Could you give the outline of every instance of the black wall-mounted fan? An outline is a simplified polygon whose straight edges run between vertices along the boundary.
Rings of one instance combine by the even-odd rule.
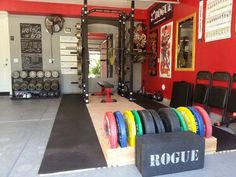
[[[48,32],[52,35],[54,33],[60,32],[62,29],[64,24],[64,20],[61,16],[55,15],[50,15],[52,16],[47,16],[45,19],[45,26]]]

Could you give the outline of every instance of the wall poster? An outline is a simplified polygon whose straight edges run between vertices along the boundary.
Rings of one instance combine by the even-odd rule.
[[[205,37],[205,41],[207,42],[214,41],[222,39],[230,38],[231,36],[231,30],[232,12],[233,0],[207,0],[206,15],[206,20]]]
[[[160,54],[159,71],[160,77],[167,78],[171,78],[172,60],[172,49],[173,31],[173,22],[169,22],[171,23],[166,24],[161,27],[160,36],[161,36],[160,47]]]
[[[158,31],[156,30],[151,32],[150,33],[149,38],[150,38],[149,42],[151,54],[149,58],[148,67],[149,76],[156,76],[157,74],[157,45],[158,35]]]
[[[20,24],[21,40],[21,51],[22,65],[22,69],[25,70],[41,70],[43,69],[42,60],[42,43],[41,24],[36,24],[22,23]]]
[[[164,22],[172,18],[173,16],[173,12],[174,6],[172,4],[168,3],[157,3],[156,6],[151,9],[149,14],[150,24],[150,29],[151,29]]]

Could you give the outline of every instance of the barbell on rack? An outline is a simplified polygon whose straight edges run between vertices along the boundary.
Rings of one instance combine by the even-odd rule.
[[[150,51],[146,51],[138,49],[134,49],[134,50],[131,54],[130,50],[124,49],[126,48],[110,47],[89,47],[88,50],[100,50],[104,49],[115,50],[125,50],[125,55],[132,55],[134,56],[140,54],[145,55],[143,54],[148,55],[154,54]],[[77,49],[77,51],[80,51],[79,54],[81,53],[82,55],[82,42],[80,39],[78,43],[77,42],[77,47],[75,48],[71,48],[72,50],[75,49],[73,50]]]

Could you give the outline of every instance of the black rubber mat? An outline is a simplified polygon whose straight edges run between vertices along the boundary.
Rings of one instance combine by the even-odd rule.
[[[228,132],[220,128],[213,126],[213,137],[214,135],[217,139],[217,151],[229,150],[236,149],[236,135]]]
[[[142,107],[146,109],[153,109],[157,111],[161,108],[168,107],[164,105],[159,102],[155,101],[150,98],[149,98],[146,96],[138,95],[138,94],[133,97],[135,98],[134,102]]]
[[[221,151],[228,150],[236,149],[236,135],[234,134],[232,134],[217,127],[214,127],[213,125],[213,136],[217,138],[217,151]],[[167,107],[166,106],[153,100],[144,96],[139,95],[135,95],[136,100],[134,102],[139,105],[146,109],[151,109],[158,110],[163,107]]]
[[[102,167],[107,166],[103,153],[101,148],[94,128],[88,111],[86,106],[83,102],[83,98],[82,95],[63,95],[50,137],[48,142],[41,166],[39,170],[39,174],[45,174],[57,172],[90,168]]]

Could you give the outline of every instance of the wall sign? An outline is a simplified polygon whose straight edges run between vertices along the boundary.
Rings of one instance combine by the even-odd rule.
[[[173,16],[173,7],[175,7],[171,4],[167,3],[157,3],[157,5],[152,9],[151,10],[149,14],[150,24],[150,29],[151,29],[160,24],[172,18]]]
[[[233,0],[207,0],[206,15],[206,20],[205,37],[205,41],[208,42],[223,39],[230,38],[231,36],[231,26],[232,16]]]
[[[171,23],[166,24],[161,27],[161,33],[160,50],[160,54],[159,71],[160,77],[167,78],[171,78],[172,60],[172,49],[173,31],[173,22],[169,22]]]
[[[42,42],[41,37],[42,39],[41,28],[41,24],[36,24],[22,23],[20,24],[21,40],[21,51],[22,65],[22,69],[25,70],[42,70],[43,67],[42,62]]]
[[[198,26],[198,38],[199,40],[202,39],[202,36],[203,32],[202,34],[203,30],[203,14],[204,4],[203,0],[200,0],[199,3],[199,11]]]
[[[152,53],[149,58],[148,68],[149,76],[156,76],[157,74],[157,45],[158,31],[156,30],[151,32],[150,33],[150,38],[149,42],[150,40],[149,46],[150,44],[150,50]]]

